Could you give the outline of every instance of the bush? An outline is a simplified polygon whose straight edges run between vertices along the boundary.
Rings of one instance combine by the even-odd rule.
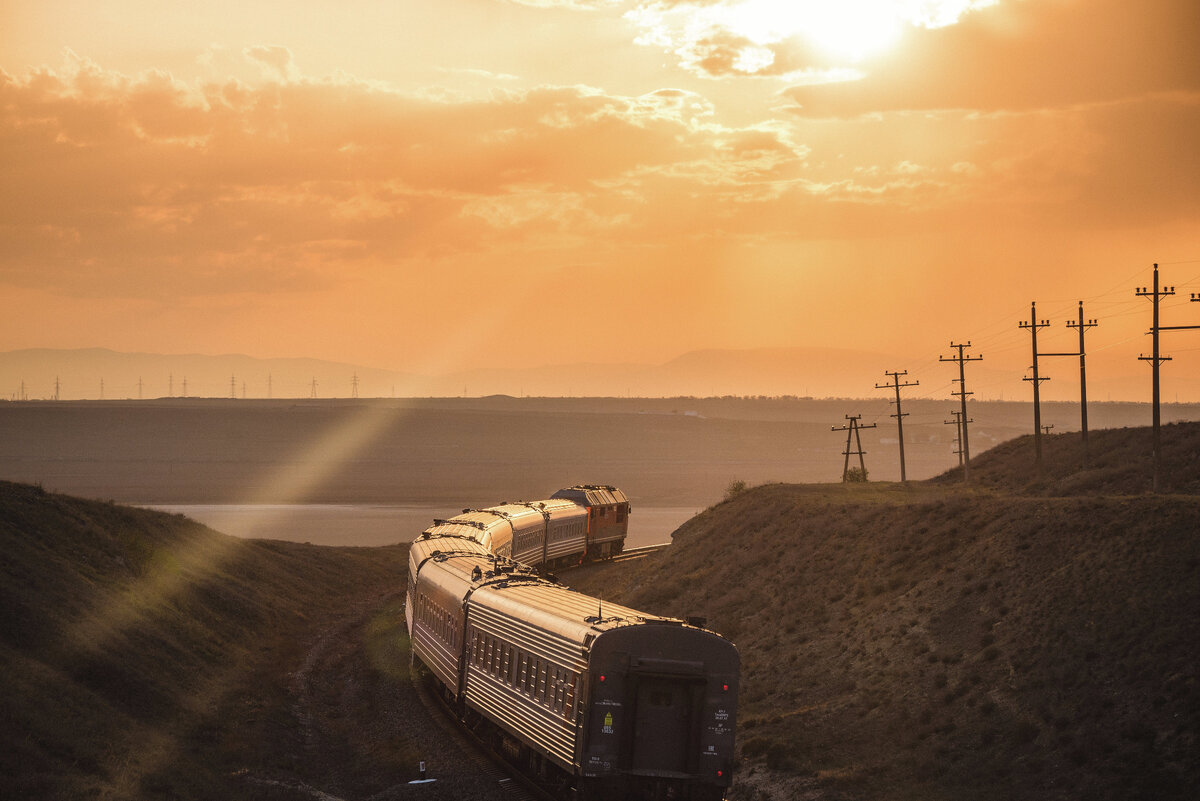
[[[748,485],[744,480],[736,479],[731,482],[726,489],[725,494],[726,501],[727,500],[731,499],[744,492],[748,489]]]
[[[862,483],[866,483],[868,474],[866,468],[850,468],[845,473],[843,477],[843,482]]]

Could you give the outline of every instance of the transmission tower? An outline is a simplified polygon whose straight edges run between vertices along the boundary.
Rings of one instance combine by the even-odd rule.
[[[951,392],[951,396],[959,396],[961,409],[960,414],[961,427],[959,444],[964,483],[969,482],[970,457],[968,427],[968,423],[973,421],[968,419],[966,402],[967,396],[974,393],[966,391],[965,378],[965,362],[982,360],[982,355],[970,357],[964,355],[964,349],[971,347],[971,341],[965,343],[950,343],[950,347],[957,350],[957,357],[945,357],[939,356],[939,361],[946,362],[957,362],[959,367],[959,378],[954,380],[959,386],[959,392]]]
[[[231,374],[230,389],[230,395],[231,399],[236,399],[236,385],[235,376]]]
[[[891,376],[892,384],[875,384],[876,389],[894,389],[895,397],[896,413],[891,416],[896,418],[898,429],[900,464],[900,474],[902,483],[906,482],[906,476],[904,442],[902,423],[902,418],[909,415],[902,413],[900,389],[919,385],[919,381],[899,383],[900,376],[907,376],[907,370],[899,372],[885,371],[885,375]]]
[[[104,380],[102,377],[100,380],[100,399],[103,400],[105,399],[105,385]]]
[[[311,382],[311,387],[310,398],[317,399],[317,381],[314,376]]]
[[[1159,304],[1161,299],[1175,294],[1173,286],[1164,287],[1160,289],[1158,267],[1156,262],[1153,267],[1153,289],[1149,290],[1145,287],[1138,288],[1135,296],[1151,298],[1153,310],[1151,334],[1152,334],[1152,356],[1139,355],[1139,360],[1150,361],[1152,368],[1152,405],[1153,471],[1152,487],[1154,492],[1158,492],[1160,487],[1161,463],[1160,362],[1172,360],[1170,356],[1160,356],[1159,335],[1160,331],[1200,329],[1200,325],[1174,326],[1160,326]],[[1198,301],[1198,295],[1192,294],[1191,301]]]
[[[844,454],[844,465],[842,479],[844,483],[848,480],[849,472],[849,460],[851,455],[855,454],[859,457],[861,473],[865,482],[867,474],[864,457],[865,452],[862,448],[859,431],[868,428],[875,428],[877,424],[863,425],[857,424],[862,415],[851,416],[846,414],[845,419],[849,421],[848,424],[838,427],[831,427],[831,431],[847,431],[847,442]],[[851,451],[851,441],[852,437],[855,445],[855,450]]]
[[[1018,322],[1019,327],[1030,330],[1032,337],[1032,377],[1026,377],[1022,380],[1031,381],[1033,385],[1034,428],[1035,440],[1035,466],[1039,471],[1042,466],[1042,454],[1040,404],[1040,383],[1050,379],[1039,377],[1037,338],[1037,331],[1050,325],[1048,320],[1038,321],[1036,315],[1036,304],[1034,301],[1031,305],[1031,317],[1028,322],[1022,321]]]

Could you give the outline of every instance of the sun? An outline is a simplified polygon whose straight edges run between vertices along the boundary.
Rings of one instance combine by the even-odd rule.
[[[768,46],[793,38],[801,39],[833,62],[853,63],[887,51],[897,45],[906,27],[918,26],[932,28],[954,24],[968,11],[995,4],[999,0],[725,0],[714,4],[696,5],[693,10],[708,24],[741,36],[759,46]]]
[[[840,0],[836,2],[796,0],[744,0],[724,6],[724,22],[728,29],[758,44],[768,44],[799,36],[832,60],[853,62],[886,50],[895,44],[901,33],[901,22],[889,0]]]

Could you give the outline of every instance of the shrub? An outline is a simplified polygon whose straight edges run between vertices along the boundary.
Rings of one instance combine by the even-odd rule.
[[[734,479],[727,487],[725,493],[726,500],[732,499],[749,489],[746,481],[738,479]]]
[[[859,483],[863,483],[867,482],[868,473],[865,468],[850,468],[844,473],[843,482]]]

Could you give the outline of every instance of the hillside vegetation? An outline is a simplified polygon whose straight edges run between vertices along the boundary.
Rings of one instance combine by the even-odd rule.
[[[971,464],[981,488],[964,489],[949,476],[925,484],[771,485],[750,489],[699,514],[675,533],[674,547],[649,559],[589,572],[571,583],[635,607],[673,615],[699,615],[738,644],[743,662],[739,734],[743,762],[735,795],[739,799],[1068,799],[1193,798],[1200,781],[1200,496],[1114,494],[1122,485],[1141,491],[1147,460],[1129,455],[1150,436],[1144,429],[1093,436],[1096,470],[1082,473],[1067,466],[1068,437],[1048,443],[1046,472],[1034,476],[1029,438],[996,449]],[[1200,426],[1176,427],[1168,460],[1175,488],[1194,490]]]
[[[130,798],[294,798],[241,780],[248,769],[274,776],[295,776],[304,770],[296,755],[305,753],[295,713],[297,672],[314,635],[357,600],[366,598],[375,616],[366,631],[394,632],[404,621],[392,599],[405,569],[406,548],[342,549],[230,538],[179,516],[50,494],[32,486],[0,482],[0,668],[4,676],[0,699],[0,797],[37,799]],[[383,743],[400,774],[415,764],[416,755],[402,743]],[[400,641],[368,637],[357,644],[362,650],[385,649]],[[351,771],[360,755],[335,754],[324,758]]]

